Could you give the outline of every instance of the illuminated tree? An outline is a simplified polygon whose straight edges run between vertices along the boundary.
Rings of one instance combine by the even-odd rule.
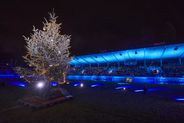
[[[23,57],[25,61],[32,69],[21,68],[17,68],[17,72],[23,76],[27,81],[31,82],[37,80],[43,79],[48,83],[52,81],[57,81],[61,82],[63,78],[64,73],[66,72],[68,67],[68,63],[70,60],[69,54],[70,42],[70,37],[69,35],[61,34],[60,30],[61,28],[61,24],[56,22],[57,21],[57,17],[54,12],[53,13],[49,13],[50,17],[48,21],[46,18],[44,23],[43,21],[43,29],[41,30],[34,27],[33,28],[33,34],[31,34],[29,38],[24,36],[25,41],[26,39],[26,44],[27,54]]]

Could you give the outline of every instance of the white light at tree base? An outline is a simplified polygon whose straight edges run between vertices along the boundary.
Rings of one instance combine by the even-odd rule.
[[[36,85],[36,87],[41,89],[42,88],[45,86],[45,83],[41,81],[42,82],[38,82]]]

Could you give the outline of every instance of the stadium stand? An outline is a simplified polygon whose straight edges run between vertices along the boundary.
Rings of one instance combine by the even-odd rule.
[[[126,50],[111,52],[87,55],[78,56],[74,57],[72,61],[70,63],[70,68],[68,72],[68,79],[72,80],[77,78],[72,78],[72,76],[81,76],[76,79],[80,79],[85,76],[111,76],[132,77],[179,77],[179,81],[183,81],[184,73],[184,43],[180,43],[182,44],[177,44],[158,46],[145,48],[135,49]]]

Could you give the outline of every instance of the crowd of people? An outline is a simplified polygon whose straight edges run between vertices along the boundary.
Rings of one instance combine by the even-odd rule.
[[[77,66],[79,67],[70,67],[70,69],[68,71],[68,75],[96,75],[101,76],[99,75],[114,76],[150,76],[155,77],[153,76],[172,77],[184,77],[184,66],[183,64],[173,63],[171,64],[164,64],[161,66],[152,64],[150,65],[145,66],[143,65],[129,65],[113,66],[115,65],[109,66],[99,66],[94,67],[90,66],[83,67]],[[8,74],[15,73],[12,66],[11,65],[6,63],[7,64],[1,64],[0,67],[0,74]]]
[[[163,76],[176,77],[183,77],[184,75],[184,66],[182,65],[173,66],[171,65],[166,65],[168,66],[163,66],[163,72],[164,70],[163,75]]]
[[[172,77],[183,77],[184,75],[184,66],[182,65],[165,65],[161,66],[124,66],[116,67],[112,66],[106,67],[71,67],[68,72],[69,75],[100,75],[117,76],[150,76],[155,77],[153,76]]]

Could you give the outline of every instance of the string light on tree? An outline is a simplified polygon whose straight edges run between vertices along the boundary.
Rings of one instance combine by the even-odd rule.
[[[31,82],[35,80],[30,80],[29,76],[28,78],[27,76],[31,74],[34,76],[38,76],[45,79],[44,81],[46,82],[55,81],[63,81],[63,79],[62,75],[67,71],[68,67],[68,62],[69,62],[71,58],[69,57],[70,53],[69,54],[70,42],[70,35],[61,34],[60,30],[61,28],[61,23],[57,23],[57,17],[54,12],[53,13],[49,13],[50,17],[49,20],[45,20],[45,22],[43,22],[43,26],[42,30],[38,29],[36,29],[33,25],[33,33],[29,36],[31,37],[26,37],[24,36],[25,41],[26,39],[26,44],[27,54],[23,57],[30,67],[34,68],[30,70],[31,69],[21,68],[17,69],[19,74],[23,75],[28,80]]]

